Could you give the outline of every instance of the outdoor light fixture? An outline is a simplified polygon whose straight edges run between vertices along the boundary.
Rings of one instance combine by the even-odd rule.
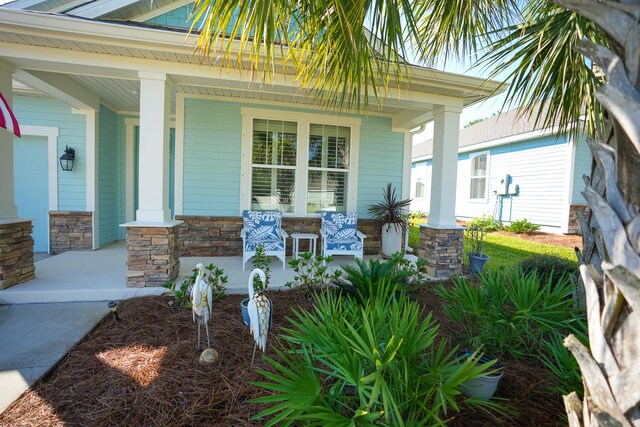
[[[115,321],[119,322],[120,320],[120,319],[117,312],[118,307],[118,303],[115,301],[110,301],[108,304],[108,306],[111,311],[112,312],[115,319]]]
[[[75,157],[75,149],[66,146],[64,153],[60,158],[60,163],[62,170],[67,171],[72,171],[74,165]]]

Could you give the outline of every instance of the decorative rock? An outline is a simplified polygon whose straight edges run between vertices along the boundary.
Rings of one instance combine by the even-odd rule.
[[[216,363],[219,359],[219,355],[217,351],[215,349],[211,348],[206,348],[201,354],[199,360],[200,363],[207,364]]]

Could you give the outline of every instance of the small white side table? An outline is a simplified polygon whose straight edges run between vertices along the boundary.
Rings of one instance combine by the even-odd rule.
[[[304,252],[299,252],[299,241],[303,239],[308,239],[309,243],[310,251],[315,258],[316,254],[316,244],[318,236],[317,234],[309,233],[292,233],[291,236],[293,239],[293,258],[297,259],[299,254]]]

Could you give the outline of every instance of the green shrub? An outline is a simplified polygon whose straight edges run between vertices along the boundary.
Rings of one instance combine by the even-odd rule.
[[[481,348],[492,356],[498,358],[507,352],[515,357],[539,354],[543,342],[555,334],[578,331],[582,312],[574,306],[572,298],[572,285],[568,279],[562,279],[553,286],[545,285],[534,271],[526,275],[518,269],[502,271],[491,271],[480,274],[478,284],[464,278],[453,281],[453,286],[450,290],[442,284],[436,286],[436,293],[444,299],[443,309],[446,315],[461,326],[465,332],[467,342],[475,348]]]
[[[565,395],[575,391],[582,400],[584,393],[582,375],[578,363],[571,353],[563,344],[564,337],[557,333],[544,343],[544,348],[545,352],[541,354],[541,360],[549,372],[554,382],[549,388],[561,395]],[[582,340],[585,345],[588,343],[585,335]],[[586,332],[586,323],[583,330]]]
[[[505,227],[505,230],[518,234],[529,234],[540,229],[540,226],[536,224],[530,222],[526,219],[520,219],[522,220],[512,221],[511,224]]]
[[[490,215],[484,215],[481,217],[475,217],[467,224],[469,228],[476,228],[484,230],[486,232],[490,232],[500,230],[504,227],[501,221],[497,219]]]
[[[178,288],[177,282],[168,281],[163,286],[169,290],[175,301],[181,307],[191,308],[191,304],[190,299],[191,295],[191,291],[198,275],[198,270],[194,269],[191,275],[185,277]],[[228,276],[224,274],[224,270],[211,263],[205,266],[205,270],[203,276],[204,280],[212,286],[213,301],[216,302],[222,299],[226,296],[226,284],[228,281]]]
[[[344,265],[341,267],[343,272],[339,278],[333,282],[337,286],[347,295],[353,298],[362,305],[377,294],[377,290],[383,280],[391,284],[383,288],[393,292],[404,290],[408,280],[412,276],[412,272],[404,270],[399,270],[396,263],[390,260],[383,262],[371,258],[368,263],[356,258],[356,266]]]
[[[553,284],[561,281],[563,277],[568,278],[575,277],[577,274],[577,264],[568,260],[551,255],[539,254],[522,260],[519,265],[520,268],[525,274],[536,271],[542,282],[547,282],[550,280]]]
[[[254,269],[257,268],[263,271],[265,275],[265,281],[263,284],[258,274],[254,276],[253,283],[254,292],[268,289],[270,282],[271,269],[270,268],[270,259],[265,253],[263,244],[259,244],[256,248],[255,253],[252,259],[252,265]]]
[[[341,275],[341,271],[337,270],[333,273],[329,273],[328,266],[333,260],[331,256],[324,257],[320,256],[314,257],[309,251],[299,255],[297,259],[292,259],[289,263],[290,267],[294,269],[295,275],[293,281],[285,283],[285,286],[292,288],[299,288],[306,296],[310,296],[313,292],[324,289]]]
[[[316,294],[314,311],[295,311],[290,326],[280,338],[280,348],[276,350],[279,360],[266,359],[273,369],[257,371],[269,381],[253,383],[269,391],[266,396],[258,398],[252,402],[272,405],[256,415],[257,419],[272,417],[265,425],[341,425],[396,426],[441,425],[463,406],[500,410],[503,406],[493,401],[482,401],[462,397],[460,384],[491,372],[491,363],[476,365],[477,357],[473,360],[456,360],[456,348],[447,351],[448,343],[437,339],[437,326],[431,319],[430,314],[425,317],[416,303],[403,296],[393,296],[393,283],[383,279],[376,291],[377,295],[361,305],[352,300],[329,293]]]

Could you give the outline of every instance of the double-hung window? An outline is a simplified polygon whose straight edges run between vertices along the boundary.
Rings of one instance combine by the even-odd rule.
[[[355,210],[357,201],[355,191],[357,187],[357,150],[360,119],[337,117],[315,114],[256,109],[247,107],[243,109],[243,171],[241,181],[241,209],[266,210],[279,210],[284,213],[298,216],[315,215],[323,211],[334,211],[343,212]]]
[[[471,167],[470,174],[470,191],[469,196],[470,200],[486,200],[487,196],[488,160],[488,153],[485,152],[470,156],[470,163]]]
[[[346,198],[348,187],[350,140],[350,127],[316,124],[311,123],[309,132],[308,165],[307,214],[319,213],[324,210],[328,210],[342,212],[346,212]]]
[[[284,213],[290,213],[294,212],[295,194],[295,177],[297,157],[297,126],[296,122],[254,119],[253,124],[251,180],[251,209],[256,210],[262,209],[273,210],[280,210]]]

